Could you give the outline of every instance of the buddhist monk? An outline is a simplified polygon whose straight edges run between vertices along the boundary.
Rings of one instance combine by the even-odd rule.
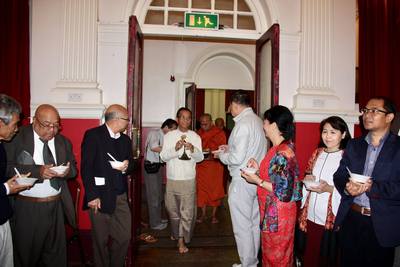
[[[211,223],[218,223],[218,220],[216,216],[217,208],[221,204],[221,200],[225,194],[224,190],[223,177],[224,168],[220,161],[212,157],[211,151],[217,150],[220,145],[226,144],[226,136],[223,130],[213,125],[211,115],[206,113],[200,117],[200,128],[197,133],[201,137],[204,159],[201,163],[197,164],[196,177],[197,175],[197,206],[202,210],[201,214],[197,220],[198,224],[206,220],[206,206],[212,206],[212,216]]]

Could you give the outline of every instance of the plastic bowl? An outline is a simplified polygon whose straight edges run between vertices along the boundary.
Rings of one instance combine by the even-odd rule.
[[[253,168],[246,167],[242,169],[242,171],[249,174],[253,174],[257,172],[257,169]]]
[[[319,181],[309,180],[303,180],[303,182],[306,187],[307,188],[314,187],[314,188],[319,186],[320,184],[320,182]]]
[[[25,185],[30,186],[34,184],[38,179],[36,178],[20,177],[18,178],[16,178],[16,182],[20,185]]]
[[[124,163],[120,161],[109,161],[109,164],[110,162],[112,168],[114,169],[118,169],[122,167]]]
[[[61,166],[56,166],[49,168],[54,171],[59,175],[65,174],[64,173],[68,167],[67,166],[63,166],[59,165]]]
[[[367,182],[371,177],[363,175],[352,173],[349,175],[351,176],[351,180],[354,182],[363,183]]]

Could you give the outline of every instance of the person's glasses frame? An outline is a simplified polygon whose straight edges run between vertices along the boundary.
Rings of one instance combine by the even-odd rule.
[[[380,109],[374,108],[371,109],[367,108],[363,108],[361,109],[360,110],[360,111],[362,115],[367,115],[365,114],[372,113],[370,114],[376,115],[380,113],[384,114],[386,115],[390,113],[390,112],[385,111]]]
[[[54,128],[56,130],[61,130],[61,125],[59,123],[55,123],[43,122],[41,121],[37,118],[35,118],[37,122],[38,122],[41,127],[49,130],[52,128]]]
[[[130,121],[129,118],[126,118],[118,117],[118,119],[124,120],[129,122]]]

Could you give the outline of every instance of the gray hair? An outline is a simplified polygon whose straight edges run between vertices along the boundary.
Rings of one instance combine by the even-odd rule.
[[[21,112],[21,105],[13,98],[9,96],[4,94],[0,94],[0,120],[1,120],[7,125],[11,122],[13,114],[15,114],[19,115]]]
[[[112,112],[107,112],[104,114],[104,118],[106,122],[111,120],[114,119],[119,118],[119,113],[115,111],[110,111]]]

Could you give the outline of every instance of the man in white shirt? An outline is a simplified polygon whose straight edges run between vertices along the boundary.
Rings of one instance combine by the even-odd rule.
[[[50,105],[45,104],[39,106],[36,110],[32,125],[23,126],[13,140],[5,146],[8,160],[7,167],[7,173],[10,177],[15,174],[14,167],[23,173],[31,172],[32,177],[40,179],[31,189],[19,193],[15,198],[14,215],[12,222],[13,240],[14,240],[15,266],[67,266],[65,230],[64,225],[64,211],[69,221],[75,221],[73,203],[65,180],[75,177],[77,173],[76,164],[70,141],[59,133],[60,125],[60,118],[57,109]],[[63,172],[57,172],[51,167],[63,164],[67,167]]]
[[[18,125],[21,109],[20,104],[14,99],[4,94],[0,94],[0,266],[14,266],[13,255],[13,247],[9,219],[13,213],[9,202],[8,195],[17,193],[22,190],[27,189],[27,185],[19,185],[16,181],[16,175],[10,179],[6,178],[6,168],[7,160],[6,153],[3,146],[3,141],[10,141],[18,130]]]
[[[260,245],[260,228],[259,209],[256,191],[257,186],[246,182],[241,176],[241,169],[246,166],[250,158],[254,158],[260,163],[266,154],[267,144],[263,129],[263,122],[251,109],[249,96],[242,90],[237,90],[231,97],[231,113],[234,118],[235,125],[229,137],[228,144],[220,147],[221,152],[215,155],[220,158],[222,163],[227,165],[233,182],[229,185],[228,200],[234,233],[241,264],[234,264],[234,266],[253,267],[257,266],[258,261],[257,257]]]
[[[177,113],[178,129],[171,131],[164,136],[164,143],[160,155],[162,160],[166,162],[167,166],[167,181],[165,199],[166,208],[169,214],[171,227],[171,239],[178,240],[178,247],[179,253],[187,253],[188,249],[185,244],[190,242],[196,218],[196,213],[197,207],[195,199],[196,195],[196,163],[202,161],[204,158],[202,151],[201,137],[191,130],[190,131],[192,112],[186,108],[180,108]]]
[[[163,198],[162,193],[162,171],[160,159],[160,153],[162,148],[164,135],[168,133],[168,132],[177,128],[177,122],[172,119],[167,119],[162,123],[161,128],[149,132],[145,145],[145,160],[151,163],[156,163],[160,166],[158,170],[154,172],[148,172],[145,168],[144,172],[144,181],[146,189],[147,204],[149,217],[149,223],[151,228],[155,230],[162,230],[166,228],[168,224],[166,220],[161,220],[161,207]]]

